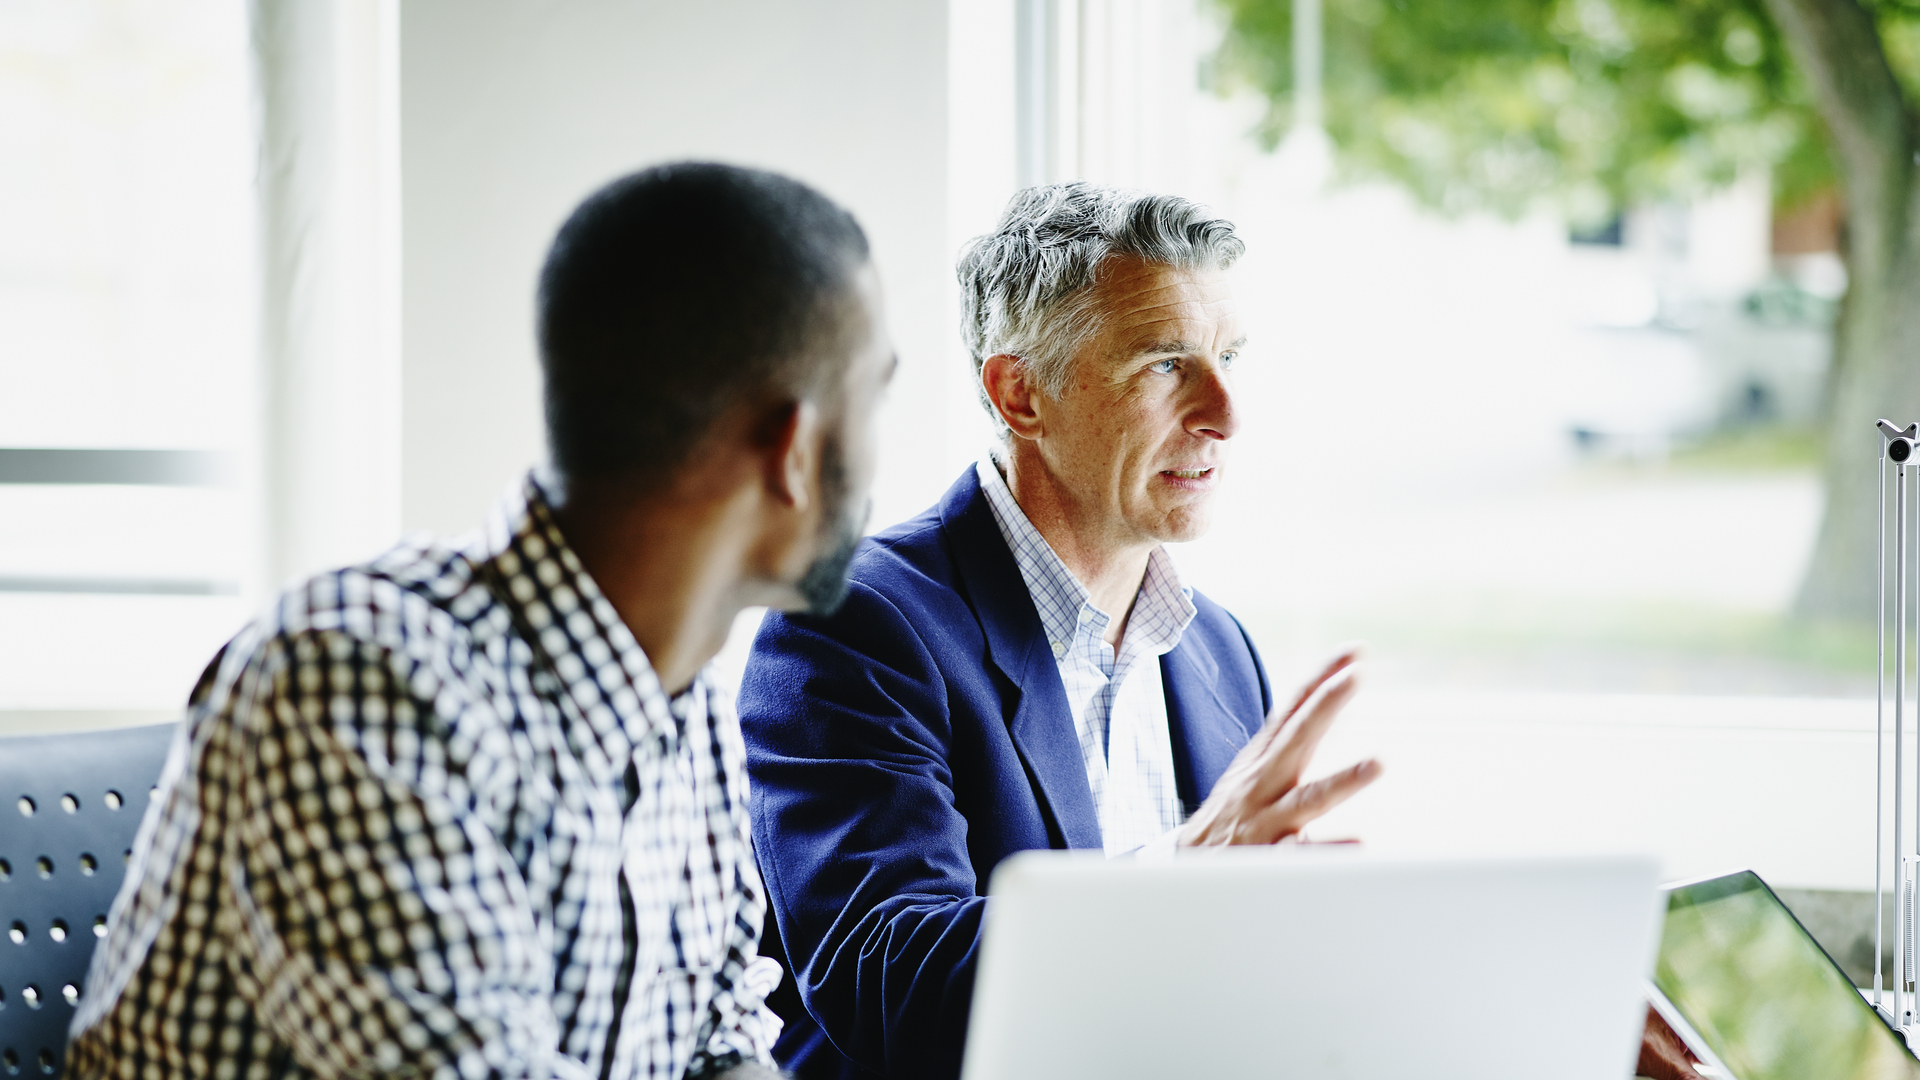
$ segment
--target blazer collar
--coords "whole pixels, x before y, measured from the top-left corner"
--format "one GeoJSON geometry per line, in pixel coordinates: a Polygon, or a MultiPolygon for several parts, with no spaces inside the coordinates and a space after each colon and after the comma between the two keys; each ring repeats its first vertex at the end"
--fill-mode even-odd
{"type": "Polygon", "coordinates": [[[1247,728],[1218,696],[1219,665],[1215,658],[1197,643],[1196,635],[1190,634],[1161,658],[1177,786],[1185,811],[1190,815],[1216,783],[1249,737],[1247,728]]]}
{"type": "Polygon", "coordinates": [[[939,515],[950,541],[954,559],[985,636],[989,658],[1014,687],[1008,724],[1011,736],[1067,848],[1102,848],[1102,835],[1065,692],[1037,610],[988,505],[974,468],[970,466],[942,498],[939,515]]]}
{"type": "MultiPolygon", "coordinates": [[[[1103,847],[1097,814],[1061,679],[1037,610],[995,520],[974,469],[970,466],[942,499],[939,509],[958,569],[985,636],[990,660],[1013,685],[1009,731],[1046,807],[1069,848],[1103,847]]],[[[1189,814],[1218,780],[1248,738],[1248,728],[1218,696],[1219,664],[1190,625],[1179,644],[1160,658],[1178,789],[1189,814]]]]}

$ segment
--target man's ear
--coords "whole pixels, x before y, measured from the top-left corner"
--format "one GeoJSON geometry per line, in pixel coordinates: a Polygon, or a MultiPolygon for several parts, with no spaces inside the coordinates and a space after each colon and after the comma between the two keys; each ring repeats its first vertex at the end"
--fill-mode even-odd
{"type": "Polygon", "coordinates": [[[785,406],[772,417],[765,446],[766,482],[769,491],[778,500],[799,513],[805,513],[811,505],[812,484],[818,473],[822,431],[819,409],[812,401],[800,400],[785,406]]]}
{"type": "Polygon", "coordinates": [[[1000,417],[1014,435],[1027,439],[1037,439],[1045,430],[1038,410],[1038,390],[1033,384],[1027,364],[1021,358],[1006,354],[997,354],[984,360],[980,376],[983,389],[1000,417]]]}

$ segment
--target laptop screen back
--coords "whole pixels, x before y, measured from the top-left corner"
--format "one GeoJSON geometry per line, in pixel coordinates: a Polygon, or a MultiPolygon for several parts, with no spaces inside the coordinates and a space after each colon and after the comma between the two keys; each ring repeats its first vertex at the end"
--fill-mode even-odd
{"type": "Polygon", "coordinates": [[[962,1075],[965,1080],[1162,1080],[1192,1077],[1298,1077],[1313,1080],[1539,1080],[1622,1080],[1631,1073],[1644,1016],[1643,984],[1652,961],[1658,920],[1657,863],[1649,857],[1609,856],[1526,859],[1415,859],[1346,851],[1250,848],[1186,854],[1169,861],[1106,859],[1097,853],[1025,852],[1002,862],[993,874],[962,1075]]]}
{"type": "Polygon", "coordinates": [[[1920,1073],[1899,1039],[1783,904],[1755,874],[1744,872],[1671,889],[1654,981],[1659,989],[1738,1080],[1797,1080],[1808,1077],[1841,1080],[1908,1080],[1920,1073]]]}

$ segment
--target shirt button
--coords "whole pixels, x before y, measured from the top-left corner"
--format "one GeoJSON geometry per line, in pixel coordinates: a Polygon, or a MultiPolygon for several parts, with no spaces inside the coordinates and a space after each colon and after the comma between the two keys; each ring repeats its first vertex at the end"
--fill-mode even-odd
{"type": "Polygon", "coordinates": [[[1057,640],[1051,643],[1053,655],[1058,659],[1063,657],[1066,651],[1065,645],[1057,640]]]}

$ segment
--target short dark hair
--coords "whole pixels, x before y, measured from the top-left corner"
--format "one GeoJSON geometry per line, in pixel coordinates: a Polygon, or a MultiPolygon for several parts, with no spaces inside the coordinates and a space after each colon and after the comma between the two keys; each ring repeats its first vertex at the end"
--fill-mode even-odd
{"type": "Polygon", "coordinates": [[[721,414],[740,403],[811,395],[846,362],[844,313],[855,275],[870,257],[866,236],[849,213],[806,184],[769,172],[709,163],[679,163],[650,168],[613,181],[587,198],[560,227],[541,271],[538,296],[538,326],[548,443],[553,463],[565,477],[657,478],[681,464],[721,414]]]}

